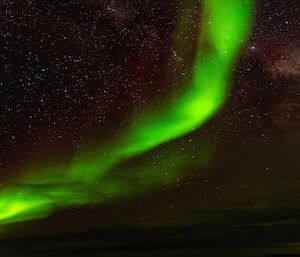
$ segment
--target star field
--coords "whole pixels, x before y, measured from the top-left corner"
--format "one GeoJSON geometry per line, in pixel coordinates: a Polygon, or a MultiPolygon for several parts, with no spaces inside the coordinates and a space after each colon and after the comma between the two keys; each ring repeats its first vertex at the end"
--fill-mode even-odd
{"type": "MultiPolygon", "coordinates": [[[[158,229],[161,237],[168,235],[165,246],[161,248],[154,242],[154,249],[175,249],[179,241],[171,235],[174,228],[178,228],[177,233],[183,237],[183,248],[191,249],[199,243],[198,237],[205,242],[202,247],[230,248],[238,247],[225,240],[222,246],[218,231],[239,244],[259,250],[269,244],[280,245],[289,253],[289,243],[299,242],[299,232],[300,224],[298,202],[300,179],[299,174],[300,132],[300,66],[299,3],[295,0],[257,0],[252,30],[232,71],[230,87],[227,100],[221,110],[201,128],[133,158],[125,158],[121,165],[113,169],[108,179],[120,176],[129,184],[145,187],[139,194],[129,195],[100,204],[92,203],[87,206],[71,207],[43,220],[28,222],[29,232],[20,232],[21,235],[59,234],[63,237],[77,238],[71,233],[108,229],[111,238],[102,244],[103,249],[108,249],[111,241],[114,249],[131,249],[132,245],[147,252],[147,243],[154,233],[151,229],[158,229]],[[142,244],[130,231],[128,237],[133,239],[122,246],[122,240],[117,236],[119,227],[138,229],[142,244]],[[152,190],[147,190],[145,181],[154,181],[158,177],[165,181],[152,190]],[[173,169],[177,171],[177,164],[185,171],[174,175],[175,180],[169,181],[173,169]],[[139,169],[150,166],[151,170],[138,174],[139,169]],[[275,240],[268,240],[273,233],[275,240]]],[[[193,62],[199,30],[198,23],[203,11],[202,1],[114,0],[17,1],[5,0],[1,2],[0,21],[0,98],[0,189],[4,188],[9,180],[20,176],[31,177],[26,171],[29,165],[44,164],[54,167],[58,164],[64,167],[77,157],[77,153],[81,151],[92,156],[90,149],[109,153],[106,145],[122,135],[123,131],[132,123],[134,113],[139,111],[146,112],[161,108],[178,97],[182,89],[182,81],[192,75],[193,62]],[[184,39],[187,44],[175,45],[176,39],[184,39]],[[177,28],[181,26],[189,28],[181,31],[177,28]]],[[[80,183],[74,183],[75,187],[80,187],[80,183]]]]}

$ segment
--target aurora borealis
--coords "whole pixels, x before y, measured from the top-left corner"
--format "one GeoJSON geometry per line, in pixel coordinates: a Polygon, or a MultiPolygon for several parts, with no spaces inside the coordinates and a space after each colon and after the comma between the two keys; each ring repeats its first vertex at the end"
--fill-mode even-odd
{"type": "Polygon", "coordinates": [[[299,4],[297,0],[188,0],[63,0],[18,1],[3,0],[0,11],[0,257],[99,257],[146,257],[150,256],[252,257],[295,256],[300,253],[299,163],[300,143],[300,127],[299,4]]]}
{"type": "MultiPolygon", "coordinates": [[[[204,4],[204,15],[202,19],[203,28],[201,30],[198,42],[194,66],[194,71],[191,78],[184,82],[185,90],[173,103],[150,113],[140,114],[133,118],[133,124],[124,134],[123,138],[118,139],[109,147],[106,154],[94,152],[90,158],[79,156],[79,160],[72,163],[67,168],[57,167],[53,170],[46,167],[39,168],[48,171],[46,176],[40,171],[29,178],[19,178],[2,193],[0,204],[0,220],[2,224],[31,219],[47,216],[51,211],[68,206],[100,202],[121,195],[136,191],[135,188],[128,190],[122,181],[115,180],[110,181],[105,178],[107,172],[114,166],[124,159],[140,154],[165,142],[186,134],[200,126],[220,108],[225,100],[229,81],[230,71],[240,48],[246,38],[251,22],[252,3],[245,1],[228,0],[224,2],[224,6],[214,0],[206,0],[204,4]],[[100,183],[92,190],[100,191],[99,199],[90,196],[90,188],[96,180],[100,183]],[[80,183],[79,189],[71,185],[76,182],[80,183]],[[57,186],[57,181],[61,181],[62,186],[57,186]],[[43,187],[44,189],[35,190],[35,187],[43,187]],[[209,45],[208,50],[204,45],[209,45]]],[[[159,178],[154,184],[150,179],[148,187],[151,187],[160,182],[159,178]]],[[[176,172],[170,170],[173,176],[177,176],[176,172]]],[[[137,171],[143,174],[145,170],[137,171]]]]}

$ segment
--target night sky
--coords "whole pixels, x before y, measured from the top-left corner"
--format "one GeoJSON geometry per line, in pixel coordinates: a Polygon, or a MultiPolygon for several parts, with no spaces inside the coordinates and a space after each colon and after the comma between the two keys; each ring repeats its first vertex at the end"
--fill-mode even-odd
{"type": "MultiPolygon", "coordinates": [[[[84,157],[90,163],[102,152],[110,160],[110,146],[115,145],[129,127],[139,130],[139,122],[156,123],[146,117],[152,111],[158,119],[163,118],[158,111],[175,102],[185,86],[184,82],[192,73],[201,18],[204,14],[203,1],[155,0],[56,0],[24,1],[2,0],[0,12],[0,191],[0,256],[85,256],[270,256],[274,254],[300,254],[300,61],[299,0],[260,0],[255,3],[253,21],[248,37],[244,42],[230,71],[229,88],[225,102],[204,124],[179,136],[174,137],[136,154],[129,153],[110,169],[103,178],[95,179],[90,193],[79,176],[89,173],[90,167],[83,167],[76,180],[64,181],[64,173],[71,164],[84,157]],[[35,176],[51,178],[51,167],[56,167],[57,179],[72,192],[71,196],[80,199],[87,194],[88,200],[71,200],[71,204],[54,203],[51,212],[1,225],[1,191],[33,190],[34,194],[42,194],[53,187],[57,188],[58,182],[36,183],[35,176]],[[109,188],[117,183],[118,190],[109,188]],[[184,30],[180,30],[179,24],[183,24],[184,30]]],[[[202,51],[209,51],[210,45],[202,51]]]]}

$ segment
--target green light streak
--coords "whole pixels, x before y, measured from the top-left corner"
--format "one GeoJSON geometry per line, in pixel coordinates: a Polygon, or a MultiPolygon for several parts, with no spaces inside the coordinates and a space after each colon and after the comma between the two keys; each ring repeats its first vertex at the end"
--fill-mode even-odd
{"type": "MultiPolygon", "coordinates": [[[[174,181],[184,169],[183,161],[173,157],[173,153],[155,167],[149,165],[143,166],[132,173],[125,169],[123,174],[114,177],[108,172],[117,167],[125,160],[141,154],[166,142],[184,135],[196,129],[214,115],[225,101],[230,74],[241,45],[246,38],[251,24],[252,14],[252,3],[247,0],[204,0],[204,14],[202,18],[202,26],[198,42],[192,77],[184,83],[184,91],[172,104],[148,113],[137,114],[133,117],[131,126],[124,132],[122,137],[109,146],[105,152],[92,151],[90,157],[80,152],[73,162],[66,167],[44,167],[30,170],[25,176],[20,178],[0,195],[0,224],[6,224],[46,217],[57,209],[92,203],[97,203],[124,196],[142,192],[156,186],[174,181]]],[[[205,150],[202,154],[205,159],[208,154],[205,150]]],[[[200,155],[197,160],[202,160],[200,155]]]]}

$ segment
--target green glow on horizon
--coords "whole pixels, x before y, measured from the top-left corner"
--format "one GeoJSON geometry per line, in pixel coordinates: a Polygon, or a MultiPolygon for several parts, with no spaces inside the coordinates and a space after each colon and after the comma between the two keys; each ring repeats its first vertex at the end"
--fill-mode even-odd
{"type": "Polygon", "coordinates": [[[23,195],[19,192],[15,192],[5,193],[0,197],[0,221],[6,221],[0,223],[12,223],[21,220],[32,219],[36,217],[42,217],[45,212],[48,208],[44,198],[34,197],[28,190],[28,196],[23,195]]]}
{"type": "MultiPolygon", "coordinates": [[[[164,172],[153,172],[153,166],[144,166],[127,176],[122,174],[116,177],[111,177],[110,171],[125,160],[144,153],[164,143],[189,133],[198,128],[216,113],[226,100],[231,71],[241,46],[248,34],[252,18],[253,2],[246,0],[204,0],[204,12],[200,34],[198,42],[192,77],[184,82],[184,90],[174,102],[162,108],[158,108],[148,113],[138,113],[133,116],[132,123],[123,133],[121,138],[117,139],[103,152],[92,151],[91,157],[79,152],[74,161],[67,166],[47,167],[36,169],[30,169],[27,175],[19,178],[0,195],[0,224],[5,224],[45,217],[57,209],[86,204],[103,202],[118,197],[139,193],[158,185],[174,181],[181,173],[184,161],[175,159],[172,154],[158,164],[158,171],[164,172]]],[[[208,151],[202,151],[198,161],[208,158],[208,151]]]]}

